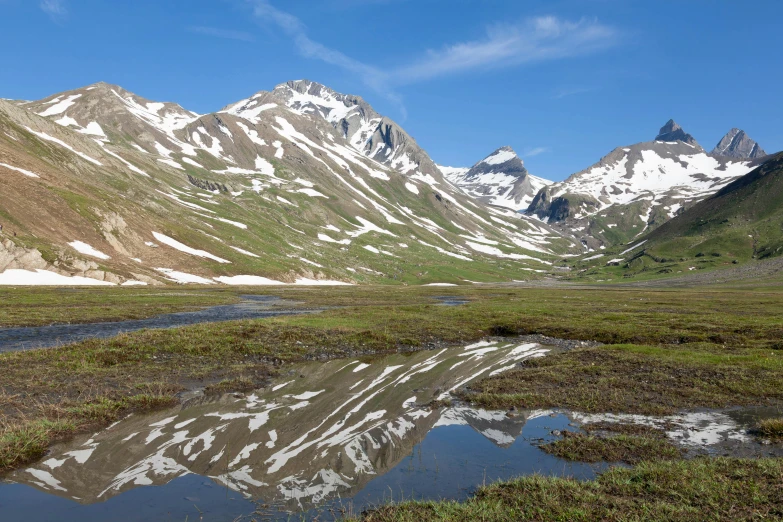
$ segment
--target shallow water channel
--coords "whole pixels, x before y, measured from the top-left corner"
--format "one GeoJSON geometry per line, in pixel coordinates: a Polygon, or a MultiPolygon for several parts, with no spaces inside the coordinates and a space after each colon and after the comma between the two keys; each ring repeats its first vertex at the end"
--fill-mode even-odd
{"type": "MultiPolygon", "coordinates": [[[[576,430],[574,423],[595,420],[551,411],[503,412],[475,409],[460,405],[431,408],[425,405],[478,378],[505,370],[528,358],[542,357],[555,348],[535,344],[485,341],[465,347],[395,355],[374,359],[339,360],[299,365],[266,388],[250,394],[230,394],[215,398],[191,397],[183,406],[149,415],[132,415],[102,431],[54,448],[50,454],[29,468],[12,473],[0,487],[1,520],[80,522],[100,521],[199,520],[205,521],[331,519],[393,499],[466,499],[480,484],[532,473],[589,479],[607,466],[566,462],[546,454],[537,445],[553,439],[552,430],[576,430]]],[[[745,438],[741,422],[727,415],[706,413],[659,419],[639,417],[638,422],[662,422],[674,440],[679,437],[694,447],[708,447],[745,438]]]]}
{"type": "Polygon", "coordinates": [[[164,329],[203,323],[207,323],[246,319],[253,319],[313,312],[313,310],[275,308],[271,307],[280,303],[280,299],[274,296],[254,295],[244,295],[241,302],[235,304],[215,306],[196,311],[164,314],[144,319],[136,320],[79,324],[60,324],[38,327],[0,328],[0,352],[4,352],[57,346],[76,342],[90,338],[106,338],[129,332],[145,329],[164,329]]]}

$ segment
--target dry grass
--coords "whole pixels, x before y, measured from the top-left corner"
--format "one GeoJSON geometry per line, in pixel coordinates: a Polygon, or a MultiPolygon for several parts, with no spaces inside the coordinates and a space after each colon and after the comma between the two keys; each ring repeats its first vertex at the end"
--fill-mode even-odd
{"type": "Polygon", "coordinates": [[[125,397],[110,398],[106,396],[85,397],[78,401],[64,400],[58,403],[50,403],[37,400],[29,400],[21,402],[18,396],[1,395],[0,401],[6,413],[0,419],[0,473],[22,466],[43,456],[52,443],[65,439],[77,433],[102,426],[118,420],[130,411],[148,411],[172,406],[178,403],[167,386],[149,386],[147,392],[125,397]]]}

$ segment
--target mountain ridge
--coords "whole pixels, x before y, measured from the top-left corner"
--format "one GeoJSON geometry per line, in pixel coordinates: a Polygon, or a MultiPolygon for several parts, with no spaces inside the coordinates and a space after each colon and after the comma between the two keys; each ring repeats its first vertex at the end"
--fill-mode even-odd
{"type": "MultiPolygon", "coordinates": [[[[510,279],[501,272],[515,265],[528,271],[545,270],[552,256],[569,251],[573,245],[555,232],[511,211],[484,207],[451,186],[422,149],[399,128],[367,106],[361,125],[372,130],[365,143],[344,132],[352,115],[334,116],[316,105],[344,103],[320,85],[293,82],[300,91],[321,93],[319,98],[291,102],[295,92],[288,83],[254,98],[258,103],[252,106],[244,100],[219,113],[197,114],[177,105],[151,101],[111,84],[94,84],[20,106],[4,101],[0,109],[0,173],[10,188],[0,193],[0,224],[5,224],[0,255],[0,284],[11,284],[71,277],[88,278],[107,284],[217,283],[358,283],[379,280],[401,283],[510,279]],[[390,151],[378,160],[379,138],[390,151]],[[57,213],[42,221],[41,214],[57,213]]],[[[338,96],[354,105],[359,98],[338,96]]]]}
{"type": "Polygon", "coordinates": [[[566,180],[544,187],[535,197],[526,213],[556,227],[563,235],[569,235],[581,242],[587,252],[614,244],[628,242],[672,218],[681,210],[708,196],[751,170],[756,160],[732,158],[708,153],[673,120],[668,120],[654,140],[616,148],[591,167],[571,175],[566,180]]]}

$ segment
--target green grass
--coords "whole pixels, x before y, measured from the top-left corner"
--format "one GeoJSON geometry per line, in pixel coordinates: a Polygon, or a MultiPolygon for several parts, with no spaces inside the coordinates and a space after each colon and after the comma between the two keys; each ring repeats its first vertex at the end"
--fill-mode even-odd
{"type": "Polygon", "coordinates": [[[677,290],[469,287],[452,288],[390,287],[318,288],[291,287],[270,289],[148,291],[35,291],[3,290],[3,309],[20,317],[41,302],[38,319],[56,317],[56,303],[63,295],[75,305],[80,299],[124,313],[140,312],[162,295],[168,308],[191,306],[210,298],[229,300],[244,292],[270,293],[292,301],[333,308],[319,314],[190,326],[168,330],[140,331],[108,339],[95,339],[62,347],[0,355],[0,396],[15,398],[0,404],[0,423],[21,426],[50,418],[47,408],[87,408],[76,416],[105,424],[113,415],[114,401],[122,401],[122,412],[145,407],[128,401],[141,393],[171,397],[178,391],[211,386],[213,391],[239,391],[264,384],[284,366],[301,361],[375,355],[461,345],[491,335],[543,334],[554,337],[615,343],[602,347],[581,349],[527,362],[523,368],[472,384],[466,398],[486,407],[560,407],[591,411],[662,413],[684,408],[783,402],[783,294],[778,286],[751,292],[743,290],[677,290]],[[463,296],[470,304],[456,307],[437,306],[434,295],[463,296]]]}
{"type": "Polygon", "coordinates": [[[783,418],[774,418],[768,419],[762,421],[752,430],[756,435],[773,439],[783,439],[783,418]]]}
{"type": "Polygon", "coordinates": [[[63,288],[16,288],[0,287],[0,327],[29,326],[38,326],[56,323],[75,323],[98,322],[140,319],[166,313],[198,310],[210,306],[239,301],[235,292],[223,289],[212,289],[184,290],[175,288],[151,289],[107,289],[63,288]]]}
{"type": "MultiPolygon", "coordinates": [[[[25,465],[42,457],[52,443],[69,437],[81,431],[102,426],[120,419],[125,413],[133,411],[148,411],[172,406],[177,403],[176,399],[168,393],[152,394],[148,393],[112,399],[106,396],[100,396],[82,401],[64,401],[57,405],[52,404],[36,403],[36,412],[30,412],[29,404],[22,408],[27,411],[25,416],[18,418],[3,416],[0,426],[0,473],[25,465]]],[[[7,410],[14,399],[6,396],[0,403],[7,410]]]]}
{"type": "Polygon", "coordinates": [[[571,479],[530,476],[481,488],[465,503],[449,501],[437,502],[409,502],[381,507],[360,517],[367,522],[417,522],[421,520],[506,522],[515,521],[555,522],[596,520],[622,522],[661,521],[721,521],[780,520],[783,516],[783,489],[780,484],[783,473],[783,459],[750,459],[706,458],[684,461],[645,462],[631,469],[616,467],[600,475],[597,480],[582,482],[571,479]]]}
{"type": "Polygon", "coordinates": [[[520,368],[471,384],[469,390],[458,393],[461,398],[486,408],[534,408],[559,407],[588,412],[620,412],[646,414],[669,414],[684,408],[764,404],[783,401],[783,352],[754,349],[728,349],[711,344],[690,344],[682,346],[656,346],[622,345],[577,349],[570,352],[528,361],[520,368]]]}
{"type": "Polygon", "coordinates": [[[569,461],[590,462],[621,462],[633,464],[649,460],[670,460],[682,457],[682,451],[665,438],[653,436],[642,436],[622,434],[606,437],[569,432],[565,431],[561,439],[541,446],[543,450],[550,454],[569,461]]]}

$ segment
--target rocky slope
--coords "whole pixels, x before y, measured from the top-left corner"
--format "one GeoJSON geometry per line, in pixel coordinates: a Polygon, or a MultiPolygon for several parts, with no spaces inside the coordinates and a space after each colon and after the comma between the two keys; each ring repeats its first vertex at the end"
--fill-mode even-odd
{"type": "Polygon", "coordinates": [[[734,127],[722,138],[713,150],[711,154],[738,159],[756,159],[768,155],[762,148],[743,131],[734,127]]]}
{"type": "Polygon", "coordinates": [[[474,198],[487,204],[508,208],[515,211],[526,210],[537,193],[552,182],[532,175],[526,169],[523,162],[511,147],[506,146],[497,150],[469,169],[440,167],[447,179],[474,198]]]}
{"type": "Polygon", "coordinates": [[[574,174],[564,181],[547,186],[536,195],[527,212],[582,242],[586,250],[598,249],[614,244],[628,242],[674,217],[677,213],[714,193],[752,169],[762,158],[739,158],[706,153],[691,135],[671,120],[660,131],[655,140],[617,148],[590,168],[574,174]]]}
{"type": "Polygon", "coordinates": [[[448,183],[426,153],[395,123],[379,115],[361,98],[341,94],[309,81],[286,83],[213,113],[200,115],[172,103],[153,102],[113,85],[100,83],[33,102],[0,102],[0,219],[3,249],[0,284],[17,284],[86,282],[116,284],[209,283],[314,283],[506,281],[546,269],[553,256],[573,251],[574,243],[535,219],[473,201],[448,183]]]}

